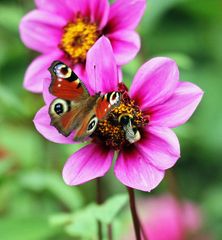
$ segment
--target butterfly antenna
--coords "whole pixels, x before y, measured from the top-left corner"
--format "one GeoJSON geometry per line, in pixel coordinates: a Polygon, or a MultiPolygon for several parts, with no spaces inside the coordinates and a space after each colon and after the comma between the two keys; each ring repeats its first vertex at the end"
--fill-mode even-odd
{"type": "Polygon", "coordinates": [[[96,69],[96,65],[92,66],[94,67],[94,74],[95,80],[94,85],[95,83],[94,87],[96,93],[97,91],[96,83],[97,81],[96,69]]]}

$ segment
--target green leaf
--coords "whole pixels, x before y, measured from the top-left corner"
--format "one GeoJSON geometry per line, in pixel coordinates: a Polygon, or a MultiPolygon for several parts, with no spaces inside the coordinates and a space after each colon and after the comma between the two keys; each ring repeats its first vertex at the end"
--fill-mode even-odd
{"type": "Polygon", "coordinates": [[[21,218],[13,218],[15,217],[1,218],[0,221],[0,227],[1,239],[8,240],[39,240],[47,239],[55,234],[55,229],[51,228],[47,221],[47,219],[43,217],[31,216],[33,217],[21,218]]]}
{"type": "Polygon", "coordinates": [[[0,89],[0,100],[1,106],[2,106],[0,111],[4,110],[4,108],[8,111],[7,114],[11,114],[10,113],[14,116],[16,116],[20,117],[20,115],[24,116],[27,115],[27,114],[23,106],[25,106],[24,105],[20,99],[11,91],[5,87],[4,88],[1,84],[0,89]]]}
{"type": "Polygon", "coordinates": [[[72,221],[72,223],[68,225],[65,229],[68,234],[75,237],[81,237],[81,239],[88,240],[96,239],[97,227],[96,217],[95,216],[97,207],[95,204],[91,204],[82,210],[74,214],[72,221]]]}
{"type": "Polygon", "coordinates": [[[68,207],[73,210],[75,210],[79,208],[83,205],[83,199],[82,195],[79,190],[78,187],[75,187],[67,186],[64,182],[61,175],[53,174],[48,175],[47,188],[61,201],[68,207]]]}
{"type": "Polygon", "coordinates": [[[22,9],[17,5],[18,6],[6,5],[2,5],[1,3],[0,8],[0,17],[1,15],[0,22],[0,26],[4,27],[5,28],[14,32],[17,32],[18,30],[18,26],[21,19],[23,15],[24,14],[22,9]]]}
{"type": "Polygon", "coordinates": [[[37,191],[49,190],[53,195],[69,208],[72,210],[75,210],[81,207],[83,203],[83,198],[80,192],[77,187],[71,187],[66,185],[60,175],[52,172],[44,172],[36,170],[35,171],[23,172],[20,177],[20,181],[23,186],[32,190],[37,191]]]}
{"type": "Polygon", "coordinates": [[[104,223],[105,228],[107,228],[107,224],[116,222],[114,220],[121,209],[126,203],[128,199],[127,195],[123,194],[119,194],[109,199],[102,205],[91,204],[84,208],[72,214],[60,214],[52,216],[50,219],[51,224],[55,226],[65,225],[65,229],[68,234],[75,237],[80,237],[83,239],[96,239],[97,227],[97,222],[98,220],[104,223]]]}
{"type": "Polygon", "coordinates": [[[55,227],[60,226],[67,224],[72,220],[73,216],[74,215],[62,213],[60,214],[58,214],[50,216],[49,221],[51,225],[55,227]]]}
{"type": "Polygon", "coordinates": [[[0,159],[0,177],[3,177],[5,173],[6,174],[13,166],[13,162],[12,158],[8,156],[9,157],[3,158],[5,159],[0,159]]]}
{"type": "MultiPolygon", "coordinates": [[[[119,194],[107,200],[104,204],[100,205],[91,204],[82,210],[77,212],[72,215],[74,216],[70,218],[71,222],[71,223],[67,225],[66,230],[69,235],[77,237],[80,237],[84,239],[96,239],[97,227],[97,222],[98,220],[102,222],[104,224],[104,228],[107,228],[107,225],[111,223],[115,223],[116,217],[119,212],[124,206],[127,202],[128,198],[126,194],[119,194]]],[[[70,217],[66,216],[65,215],[65,219],[66,221],[70,217]]],[[[64,219],[60,219],[61,221],[64,220],[64,219]]]]}
{"type": "Polygon", "coordinates": [[[128,198],[126,194],[119,194],[114,196],[109,199],[103,204],[97,207],[96,215],[98,219],[99,220],[104,223],[107,224],[112,223],[116,216],[123,207],[124,207],[128,200],[128,198]]]}
{"type": "Polygon", "coordinates": [[[34,125],[32,130],[26,127],[19,126],[15,124],[13,125],[5,124],[0,126],[0,130],[2,138],[1,139],[1,145],[6,148],[9,153],[16,157],[14,158],[14,162],[25,168],[31,167],[35,164],[39,164],[39,163],[43,157],[43,145],[41,141],[40,143],[41,138],[40,140],[39,136],[34,129],[34,125]]]}
{"type": "Polygon", "coordinates": [[[222,219],[221,211],[222,205],[222,200],[221,202],[222,196],[222,191],[220,187],[212,187],[214,188],[210,188],[207,192],[206,190],[203,203],[203,206],[208,216],[209,217],[214,221],[221,221],[222,219]]]}

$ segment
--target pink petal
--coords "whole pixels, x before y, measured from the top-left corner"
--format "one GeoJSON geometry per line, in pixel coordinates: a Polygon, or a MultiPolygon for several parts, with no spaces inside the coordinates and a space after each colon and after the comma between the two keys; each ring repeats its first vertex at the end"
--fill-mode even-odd
{"type": "Polygon", "coordinates": [[[146,0],[116,0],[114,4],[112,4],[110,10],[110,14],[108,22],[108,27],[107,25],[108,32],[112,32],[124,29],[132,30],[136,28],[142,17],[144,13],[146,5],[146,0]]]}
{"type": "Polygon", "coordinates": [[[110,8],[110,6],[108,0],[88,0],[90,3],[90,9],[91,21],[97,23],[100,29],[101,29],[107,24],[110,8]]]}
{"type": "Polygon", "coordinates": [[[151,111],[151,123],[156,125],[169,127],[171,128],[176,127],[180,125],[185,123],[191,116],[197,107],[203,95],[203,91],[200,88],[193,84],[188,82],[180,82],[177,87],[174,93],[167,101],[160,105],[153,107],[151,111]]]}
{"type": "Polygon", "coordinates": [[[48,110],[49,106],[46,105],[39,110],[35,116],[34,120],[33,121],[36,128],[39,132],[42,135],[47,139],[50,141],[57,143],[64,144],[71,144],[75,143],[73,140],[73,134],[72,134],[68,137],[66,137],[59,133],[57,129],[53,126],[50,125],[51,120],[49,114],[48,115],[48,110]]]}
{"type": "Polygon", "coordinates": [[[59,16],[49,12],[38,10],[33,10],[22,18],[20,25],[20,32],[21,38],[25,45],[30,48],[39,52],[44,53],[48,53],[55,50],[58,46],[62,35],[62,28],[66,23],[65,19],[59,16]]]}
{"type": "Polygon", "coordinates": [[[202,216],[199,208],[195,205],[190,202],[185,202],[183,208],[183,219],[186,231],[189,232],[196,232],[201,228],[203,216],[202,216]]]}
{"type": "MultiPolygon", "coordinates": [[[[91,89],[91,85],[90,83],[92,76],[90,76],[88,77],[86,70],[86,64],[84,63],[78,63],[73,66],[73,70],[78,77],[84,84],[90,94],[90,95],[94,95],[95,94],[94,90],[91,89]]],[[[69,65],[70,67],[70,64],[66,64],[69,65]]],[[[66,62],[65,60],[64,62],[66,62]]]]}
{"type": "Polygon", "coordinates": [[[35,0],[36,5],[39,9],[59,15],[65,18],[66,19],[71,19],[74,15],[74,14],[71,7],[70,7],[73,3],[75,1],[71,0],[58,0],[54,1],[50,0],[35,0]]]}
{"type": "Polygon", "coordinates": [[[114,153],[113,151],[109,151],[101,146],[97,144],[91,144],[84,147],[78,151],[73,154],[67,161],[64,167],[63,172],[63,177],[66,184],[71,185],[76,185],[81,184],[96,178],[99,177],[103,176],[108,171],[111,166],[114,153]]]}
{"type": "Polygon", "coordinates": [[[123,75],[121,67],[118,66],[117,68],[118,74],[117,79],[118,83],[122,82],[123,80],[123,75]]]}
{"type": "MultiPolygon", "coordinates": [[[[71,19],[69,20],[73,20],[75,16],[79,13],[81,13],[81,15],[85,17],[89,17],[90,21],[97,23],[97,24],[101,30],[107,23],[109,14],[109,10],[110,8],[108,0],[59,0],[58,3],[50,0],[35,0],[38,2],[44,2],[50,2],[50,5],[46,7],[48,11],[52,11],[65,17],[71,19]],[[66,17],[66,9],[68,14],[66,17]]],[[[40,7],[44,8],[44,5],[40,7]]]]}
{"type": "Polygon", "coordinates": [[[153,189],[160,183],[164,176],[164,171],[158,169],[149,163],[149,161],[147,160],[145,155],[141,153],[135,148],[133,149],[128,149],[124,152],[120,152],[115,165],[114,170],[116,177],[125,185],[129,187],[144,191],[150,191],[153,189]]]}
{"type": "Polygon", "coordinates": [[[136,145],[138,151],[142,153],[151,164],[159,169],[164,170],[165,170],[173,166],[176,162],[180,156],[180,147],[179,142],[176,135],[175,134],[171,129],[163,127],[152,126],[148,126],[145,130],[146,131],[144,134],[143,139],[140,140],[136,145]]]}
{"type": "Polygon", "coordinates": [[[50,78],[50,74],[48,70],[48,69],[53,61],[61,59],[62,55],[62,52],[58,51],[54,51],[54,52],[49,54],[40,56],[33,60],[33,61],[29,66],[26,71],[24,79],[24,88],[32,92],[42,92],[43,86],[43,80],[47,78],[51,79],[50,78]]]}
{"type": "Polygon", "coordinates": [[[65,0],[69,3],[67,4],[70,9],[71,9],[74,14],[74,15],[78,15],[76,14],[81,13],[82,16],[90,17],[90,0],[65,0]]]}
{"type": "Polygon", "coordinates": [[[134,79],[130,90],[130,94],[133,99],[137,102],[144,111],[149,110],[150,107],[160,104],[167,100],[173,93],[177,85],[179,78],[179,73],[178,68],[175,62],[171,59],[163,57],[156,57],[145,63],[138,71],[134,79]]]}
{"type": "Polygon", "coordinates": [[[130,30],[123,30],[116,32],[107,35],[111,43],[115,57],[117,64],[118,65],[122,65],[126,64],[134,58],[137,54],[140,48],[140,39],[139,35],[135,32],[130,30]]]}
{"type": "Polygon", "coordinates": [[[149,208],[149,214],[148,218],[145,222],[144,220],[146,232],[150,239],[167,240],[180,240],[185,239],[184,236],[185,235],[183,223],[183,218],[182,203],[178,203],[175,199],[170,196],[162,196],[164,197],[153,199],[147,203],[147,204],[149,208]]]}
{"type": "Polygon", "coordinates": [[[43,85],[43,93],[44,103],[45,101],[46,105],[50,105],[50,104],[56,97],[52,95],[49,91],[49,87],[51,83],[51,79],[47,78],[45,80],[44,78],[43,85]]]}
{"type": "Polygon", "coordinates": [[[112,48],[110,43],[108,39],[105,37],[101,37],[94,45],[89,51],[87,55],[86,67],[86,71],[89,79],[89,86],[90,84],[92,90],[95,92],[101,91],[106,93],[117,89],[118,79],[117,80],[118,70],[115,61],[112,48]]]}
{"type": "Polygon", "coordinates": [[[39,9],[54,13],[57,15],[63,16],[65,19],[69,19],[72,20],[77,13],[81,12],[83,16],[87,16],[90,17],[91,22],[96,22],[101,30],[106,24],[108,20],[109,12],[109,4],[108,0],[75,0],[77,1],[69,0],[58,0],[54,1],[50,0],[35,0],[36,4],[39,9]]]}

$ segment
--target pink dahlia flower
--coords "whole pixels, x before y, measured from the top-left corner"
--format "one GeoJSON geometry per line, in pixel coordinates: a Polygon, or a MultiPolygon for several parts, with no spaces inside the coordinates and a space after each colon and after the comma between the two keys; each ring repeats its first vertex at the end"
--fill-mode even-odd
{"type": "MultiPolygon", "coordinates": [[[[186,122],[190,117],[196,108],[202,98],[203,92],[200,88],[193,84],[188,82],[180,82],[178,68],[176,64],[172,59],[161,57],[154,58],[144,64],[138,71],[128,92],[122,83],[118,84],[118,75],[115,60],[110,42],[107,38],[101,37],[97,42],[89,51],[86,63],[86,70],[88,77],[83,81],[91,95],[100,91],[104,93],[118,90],[118,85],[122,96],[120,105],[112,110],[107,119],[98,123],[96,130],[91,137],[92,141],[87,145],[72,155],[67,161],[63,170],[63,177],[66,183],[70,185],[75,185],[80,184],[104,175],[110,169],[114,155],[115,150],[117,150],[118,156],[115,164],[114,171],[116,176],[124,185],[145,191],[149,191],[157,186],[164,177],[164,171],[174,165],[180,156],[180,148],[178,140],[174,133],[170,128],[176,127],[186,122]]],[[[49,94],[48,87],[51,81],[47,80],[43,92],[46,105],[36,115],[34,121],[37,130],[45,137],[51,141],[58,143],[73,143],[73,136],[65,137],[58,132],[57,129],[50,125],[50,117],[48,113],[49,106],[54,97],[49,94]]]]}
{"type": "MultiPolygon", "coordinates": [[[[178,202],[176,199],[169,195],[153,198],[139,202],[139,211],[145,234],[148,236],[149,240],[178,240],[193,239],[198,240],[210,239],[208,236],[203,236],[200,232],[202,223],[201,221],[202,217],[200,212],[197,206],[192,203],[187,201],[183,202],[178,202]]],[[[135,238],[132,238],[133,234],[129,233],[124,237],[122,239],[130,240],[135,238]]]]}
{"type": "Polygon", "coordinates": [[[42,54],[32,62],[25,73],[24,86],[27,90],[34,92],[42,92],[43,84],[43,79],[49,78],[48,67],[54,59],[60,60],[70,65],[81,78],[85,73],[85,64],[88,51],[103,34],[110,40],[113,50],[116,62],[118,66],[124,65],[134,58],[140,49],[140,39],[135,30],[144,12],[146,4],[146,0],[117,0],[111,6],[108,0],[58,0],[54,1],[48,0],[35,0],[37,9],[30,12],[24,16],[20,24],[20,32],[21,38],[26,46],[42,54]]]}

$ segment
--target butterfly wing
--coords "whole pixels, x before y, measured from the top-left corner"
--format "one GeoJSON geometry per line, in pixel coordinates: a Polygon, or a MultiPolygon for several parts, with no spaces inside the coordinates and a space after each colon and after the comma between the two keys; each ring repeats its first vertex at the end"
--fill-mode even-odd
{"type": "Polygon", "coordinates": [[[98,95],[91,97],[92,98],[94,98],[95,102],[94,102],[90,99],[86,105],[89,107],[82,122],[82,123],[77,130],[75,136],[74,140],[78,141],[82,141],[83,140],[88,136],[90,136],[96,129],[97,125],[99,121],[105,118],[112,109],[114,107],[118,106],[120,103],[121,96],[119,92],[111,92],[102,96],[98,95]]]}
{"type": "Polygon", "coordinates": [[[63,99],[57,98],[50,105],[49,110],[49,114],[51,118],[51,125],[52,125],[57,128],[58,131],[65,136],[69,136],[71,132],[75,129],[79,127],[81,119],[82,114],[81,113],[81,101],[80,103],[68,101],[63,99]]]}
{"type": "Polygon", "coordinates": [[[52,81],[49,90],[51,94],[59,98],[72,101],[72,100],[79,101],[88,97],[89,93],[84,85],[80,80],[76,74],[72,71],[72,69],[65,64],[59,61],[54,61],[51,65],[49,69],[51,76],[52,81]]]}
{"type": "Polygon", "coordinates": [[[98,119],[93,111],[92,111],[88,113],[88,114],[83,120],[82,124],[80,126],[76,131],[76,133],[74,139],[76,141],[82,141],[86,139],[86,137],[90,136],[95,130],[97,126],[98,122],[98,119]]]}
{"type": "Polygon", "coordinates": [[[74,129],[78,128],[81,123],[83,117],[82,107],[82,103],[86,101],[90,96],[86,88],[74,72],[65,64],[59,61],[54,61],[51,65],[49,69],[51,76],[52,81],[50,86],[49,90],[51,94],[57,97],[50,105],[49,109],[49,113],[51,118],[51,125],[55,126],[59,132],[65,136],[68,136],[74,129]]]}
{"type": "Polygon", "coordinates": [[[113,107],[115,107],[119,106],[121,98],[121,96],[119,92],[111,92],[106,94],[97,100],[97,103],[95,107],[95,112],[98,119],[101,120],[107,116],[110,111],[111,111],[113,107]]]}
{"type": "Polygon", "coordinates": [[[51,118],[51,125],[55,126],[59,132],[65,136],[69,136],[72,131],[75,130],[75,135],[74,140],[81,141],[92,134],[95,130],[97,126],[99,120],[105,118],[112,108],[120,103],[120,93],[116,92],[111,92],[101,96],[97,94],[91,97],[83,83],[79,80],[75,73],[69,67],[63,63],[59,61],[54,61],[49,69],[51,74],[52,80],[51,84],[49,88],[50,93],[57,97],[50,105],[49,109],[49,113],[51,118]]]}
{"type": "Polygon", "coordinates": [[[55,126],[59,132],[65,136],[69,136],[72,131],[75,130],[75,134],[74,141],[83,141],[87,137],[91,135],[95,130],[99,121],[105,118],[112,109],[114,107],[118,106],[120,102],[120,94],[117,92],[113,92],[107,94],[103,96],[97,95],[88,97],[85,101],[75,102],[77,101],[69,101],[62,99],[56,98],[51,104],[49,109],[49,113],[51,117],[51,125],[55,126]]]}
{"type": "Polygon", "coordinates": [[[90,96],[84,100],[78,101],[70,101],[58,98],[53,101],[50,105],[49,109],[49,113],[51,118],[51,125],[55,126],[59,132],[65,136],[69,136],[72,131],[76,129],[76,134],[77,136],[75,140],[81,141],[83,137],[85,137],[91,134],[91,127],[95,127],[90,125],[92,118],[95,117],[96,119],[95,125],[97,125],[98,119],[95,115],[95,107],[97,100],[100,96],[96,95],[94,96],[90,96]]]}

